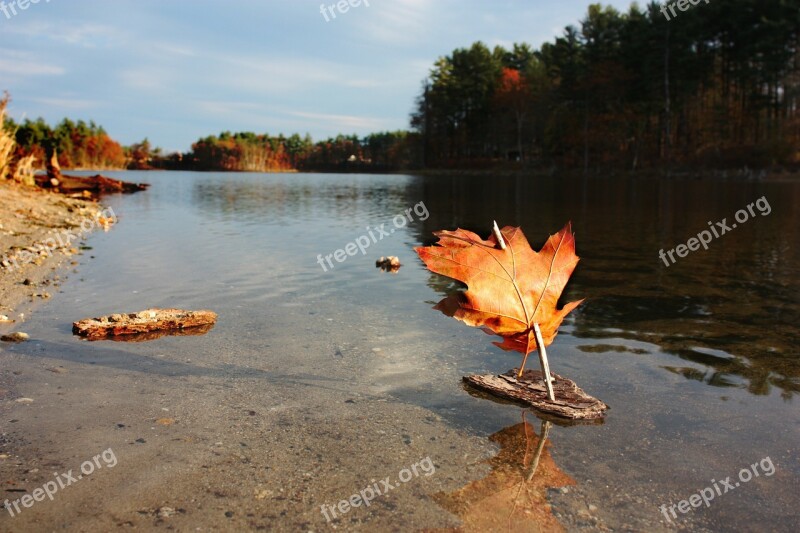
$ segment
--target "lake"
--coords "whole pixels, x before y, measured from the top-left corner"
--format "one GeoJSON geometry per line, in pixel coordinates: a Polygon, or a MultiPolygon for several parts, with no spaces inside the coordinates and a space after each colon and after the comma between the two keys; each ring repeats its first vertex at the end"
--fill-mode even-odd
{"type": "Polygon", "coordinates": [[[320,530],[330,523],[351,530],[406,530],[459,525],[480,531],[484,514],[501,530],[614,528],[620,530],[794,531],[800,499],[800,350],[800,183],[639,179],[425,177],[408,175],[253,174],[111,172],[107,176],[153,184],[147,192],[105,199],[120,219],[110,232],[90,235],[85,252],[54,298],[39,307],[24,328],[33,341],[5,349],[21,395],[35,400],[1,415],[3,437],[22,459],[0,470],[33,488],[112,447],[118,462],[12,518],[1,512],[0,529],[24,531],[29,527],[103,529],[125,525],[212,529],[320,530]],[[431,309],[457,285],[425,270],[412,247],[434,243],[433,231],[462,227],[488,236],[494,219],[501,226],[521,226],[535,250],[571,220],[580,261],[562,300],[586,299],[566,320],[549,351],[551,369],[611,406],[604,423],[550,426],[540,467],[529,463],[544,423],[531,411],[465,390],[460,377],[472,373],[502,373],[518,365],[519,358],[492,345],[493,338],[431,309]],[[219,313],[219,323],[205,336],[165,337],[147,342],[85,342],[70,334],[73,320],[150,307],[209,309],[219,313]],[[725,219],[728,229],[703,247],[665,262],[658,253],[675,249],[725,219]],[[396,487],[365,505],[337,505],[390,475],[396,487]],[[375,268],[376,258],[396,254],[404,265],[395,274],[375,268]],[[712,499],[684,511],[674,506],[715,485],[712,499]],[[358,241],[366,253],[335,253],[358,241]],[[427,457],[436,472],[419,471],[427,457]]]}

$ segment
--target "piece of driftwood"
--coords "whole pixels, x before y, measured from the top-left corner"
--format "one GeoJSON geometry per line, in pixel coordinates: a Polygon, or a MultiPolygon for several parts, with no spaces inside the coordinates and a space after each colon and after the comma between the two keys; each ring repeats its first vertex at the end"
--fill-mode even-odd
{"type": "Polygon", "coordinates": [[[177,309],[148,309],[137,313],[121,314],[114,314],[102,317],[85,319],[73,323],[73,333],[91,340],[126,335],[140,334],[155,331],[178,330],[213,325],[216,321],[217,317],[216,313],[206,310],[196,311],[188,311],[177,309]]]}
{"type": "Polygon", "coordinates": [[[56,187],[59,183],[62,178],[61,170],[58,161],[57,151],[54,149],[50,157],[47,161],[46,167],[47,175],[47,179],[51,186],[56,187]]]}
{"type": "Polygon", "coordinates": [[[542,372],[534,370],[526,370],[521,379],[517,379],[517,370],[512,370],[504,374],[498,375],[470,375],[463,378],[466,383],[473,387],[498,397],[531,406],[542,412],[574,420],[579,419],[585,420],[602,418],[609,407],[601,401],[588,395],[572,381],[551,372],[555,401],[549,400],[542,372]]]}
{"type": "Polygon", "coordinates": [[[36,184],[44,188],[53,188],[64,193],[77,193],[85,191],[94,195],[98,195],[112,193],[131,193],[139,191],[146,190],[149,184],[143,183],[132,183],[114,179],[98,175],[87,177],[79,177],[64,175],[59,173],[57,178],[53,177],[56,174],[54,172],[47,175],[36,175],[36,184]]]}
{"type": "Polygon", "coordinates": [[[134,343],[145,342],[169,336],[181,337],[186,336],[201,336],[206,334],[213,328],[215,324],[210,324],[181,329],[161,330],[115,336],[95,338],[87,338],[88,341],[101,341],[106,340],[115,342],[134,343]]]}

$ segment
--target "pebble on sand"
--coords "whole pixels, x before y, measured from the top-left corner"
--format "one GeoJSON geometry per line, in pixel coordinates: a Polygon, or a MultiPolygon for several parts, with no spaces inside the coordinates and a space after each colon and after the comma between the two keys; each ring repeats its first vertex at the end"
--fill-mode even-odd
{"type": "Polygon", "coordinates": [[[10,334],[1,336],[0,341],[6,342],[19,343],[27,341],[30,338],[28,334],[21,332],[15,332],[10,334]]]}

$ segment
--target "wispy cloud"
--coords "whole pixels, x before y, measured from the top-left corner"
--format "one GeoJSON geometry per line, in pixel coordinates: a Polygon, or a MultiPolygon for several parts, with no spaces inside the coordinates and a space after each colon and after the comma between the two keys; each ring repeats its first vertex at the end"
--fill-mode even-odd
{"type": "Polygon", "coordinates": [[[4,33],[34,39],[43,39],[86,48],[108,47],[114,45],[122,44],[126,39],[127,32],[122,28],[105,25],[86,23],[78,24],[42,22],[33,22],[24,24],[16,24],[4,29],[4,33]]]}
{"type": "Polygon", "coordinates": [[[192,47],[174,43],[161,42],[159,43],[153,43],[152,47],[160,52],[175,56],[190,57],[194,57],[198,55],[198,52],[192,47]]]}
{"type": "Polygon", "coordinates": [[[357,23],[360,29],[360,33],[373,42],[394,45],[406,45],[417,44],[431,33],[432,25],[439,17],[432,16],[434,12],[442,7],[442,1],[434,2],[430,0],[390,0],[379,4],[373,3],[369,15],[361,18],[357,23]]]}
{"type": "Polygon", "coordinates": [[[98,107],[99,103],[97,102],[84,99],[67,98],[33,97],[25,100],[32,102],[55,108],[57,110],[84,110],[98,107]]]}
{"type": "Polygon", "coordinates": [[[376,88],[389,82],[385,79],[381,80],[377,77],[364,77],[363,72],[354,66],[310,58],[245,57],[210,54],[203,57],[208,63],[209,69],[218,73],[215,83],[239,89],[260,92],[277,92],[324,86],[331,86],[361,88],[376,88]]]}
{"type": "Polygon", "coordinates": [[[8,75],[25,76],[56,75],[61,75],[65,73],[65,68],[55,65],[48,65],[37,60],[30,55],[26,54],[18,54],[17,57],[13,57],[6,59],[0,59],[0,74],[8,75]]]}
{"type": "Polygon", "coordinates": [[[149,66],[138,66],[124,69],[118,72],[118,76],[124,87],[141,91],[160,92],[162,95],[166,94],[168,88],[174,89],[178,74],[174,69],[153,65],[149,66]]]}
{"type": "Polygon", "coordinates": [[[194,103],[196,112],[226,119],[241,124],[252,124],[259,131],[280,127],[285,124],[294,125],[293,132],[310,130],[336,133],[341,132],[366,132],[396,128],[396,124],[391,119],[340,114],[336,114],[308,111],[300,111],[290,108],[285,108],[253,102],[201,100],[194,103]]]}
{"type": "Polygon", "coordinates": [[[294,111],[289,113],[289,115],[306,119],[318,126],[322,126],[329,129],[332,128],[336,131],[345,132],[352,129],[361,130],[378,130],[390,127],[391,121],[383,119],[358,116],[329,114],[305,112],[294,111]]]}
{"type": "Polygon", "coordinates": [[[249,102],[231,101],[200,100],[195,103],[199,111],[216,115],[231,115],[237,113],[259,111],[269,111],[267,107],[261,104],[249,102]]]}

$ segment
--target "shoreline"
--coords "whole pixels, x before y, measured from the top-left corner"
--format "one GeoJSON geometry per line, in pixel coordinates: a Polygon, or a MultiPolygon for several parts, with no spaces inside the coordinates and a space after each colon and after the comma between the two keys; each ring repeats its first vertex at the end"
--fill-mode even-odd
{"type": "Polygon", "coordinates": [[[707,180],[758,181],[774,182],[783,181],[800,181],[800,171],[783,169],[718,169],[712,170],[694,169],[677,169],[670,171],[666,169],[646,169],[639,171],[612,169],[605,170],[601,169],[585,173],[581,170],[573,169],[560,169],[556,168],[548,169],[533,167],[497,167],[495,168],[461,169],[453,168],[427,168],[405,171],[396,171],[390,173],[401,173],[416,174],[429,177],[454,177],[461,176],[484,177],[551,177],[557,175],[567,177],[584,177],[588,179],[607,178],[650,180],[707,180]]]}
{"type": "Polygon", "coordinates": [[[88,219],[96,219],[103,211],[102,205],[92,200],[75,198],[41,189],[24,186],[10,182],[0,182],[0,274],[0,315],[6,315],[11,321],[0,321],[0,334],[7,334],[18,329],[38,303],[51,297],[53,292],[57,291],[67,268],[76,266],[78,262],[71,258],[82,254],[81,243],[86,234],[80,232],[81,223],[88,219]],[[75,234],[77,238],[65,241],[59,237],[66,232],[75,234]],[[46,241],[52,241],[54,246],[45,245],[46,241]]]}
{"type": "Polygon", "coordinates": [[[545,169],[537,167],[498,167],[494,168],[429,168],[407,169],[372,169],[358,168],[335,170],[301,170],[297,169],[258,171],[177,169],[168,168],[128,169],[114,170],[118,172],[195,172],[207,174],[215,173],[248,174],[331,174],[396,175],[415,175],[436,178],[448,178],[465,176],[490,178],[507,177],[545,178],[557,175],[567,177],[585,177],[589,179],[609,178],[633,180],[719,180],[761,182],[787,182],[800,181],[800,170],[779,169],[775,170],[761,169],[695,170],[684,169],[669,171],[662,169],[651,169],[636,171],[612,169],[606,170],[594,170],[587,173],[573,169],[545,169]]]}

